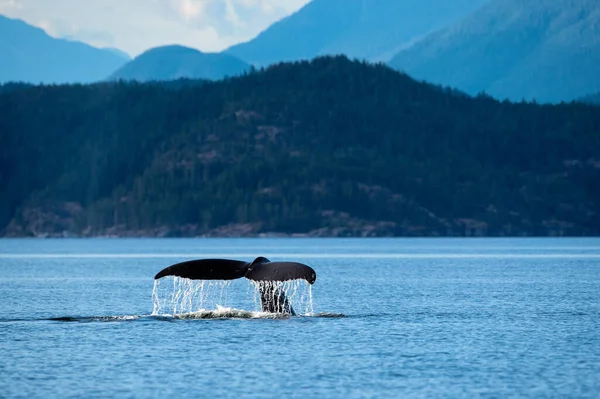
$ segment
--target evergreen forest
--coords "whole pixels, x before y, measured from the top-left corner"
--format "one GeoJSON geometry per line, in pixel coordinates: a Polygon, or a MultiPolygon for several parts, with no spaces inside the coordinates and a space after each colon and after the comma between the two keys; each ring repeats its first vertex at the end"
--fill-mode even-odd
{"type": "Polygon", "coordinates": [[[109,82],[86,85],[43,85],[7,84],[0,87],[0,236],[245,236],[272,235],[347,236],[579,236],[600,234],[600,106],[577,102],[548,105],[500,102],[483,93],[473,97],[451,89],[419,82],[384,65],[355,61],[339,56],[275,65],[221,81],[109,82]]]}

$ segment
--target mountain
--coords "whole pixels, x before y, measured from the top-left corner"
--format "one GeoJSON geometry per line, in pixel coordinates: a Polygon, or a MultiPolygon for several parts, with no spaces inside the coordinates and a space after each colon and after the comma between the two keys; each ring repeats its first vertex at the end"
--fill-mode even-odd
{"type": "Polygon", "coordinates": [[[181,78],[218,80],[226,76],[234,76],[242,74],[250,69],[250,65],[231,55],[219,53],[204,53],[191,48],[175,45],[152,48],[143,53],[129,62],[111,75],[110,80],[135,80],[139,81],[172,80],[181,78]]]}
{"type": "Polygon", "coordinates": [[[596,0],[540,0],[532,1],[510,0],[493,0],[458,23],[429,35],[395,56],[389,63],[393,67],[406,72],[417,78],[458,88],[472,94],[484,91],[498,98],[507,98],[512,100],[531,99],[544,102],[570,101],[591,92],[600,90],[600,35],[597,30],[600,25],[600,3],[596,0]]]}
{"type": "Polygon", "coordinates": [[[148,83],[108,82],[94,85],[38,86],[0,93],[0,232],[5,235],[116,235],[121,236],[303,234],[314,236],[393,235],[415,236],[464,235],[600,235],[600,162],[599,107],[578,103],[557,105],[499,102],[485,95],[472,98],[458,92],[418,82],[383,65],[372,65],[339,57],[326,57],[307,62],[281,64],[235,78],[189,86],[148,83]]]}
{"type": "Polygon", "coordinates": [[[336,54],[344,54],[350,57],[375,61],[386,61],[401,49],[420,37],[432,31],[455,21],[486,0],[379,0],[375,1],[363,0],[313,0],[297,12],[277,22],[248,42],[232,46],[226,52],[257,66],[265,66],[276,62],[309,59],[319,55],[336,54]]]}
{"type": "Polygon", "coordinates": [[[112,52],[96,48],[80,42],[54,38],[45,33],[42,29],[32,26],[20,20],[11,19],[0,15],[0,56],[2,60],[0,64],[0,82],[17,81],[33,83],[86,83],[100,81],[124,64],[126,60],[112,52]]]}
{"type": "Polygon", "coordinates": [[[593,95],[589,95],[581,98],[579,100],[586,103],[595,104],[599,104],[600,106],[600,92],[597,93],[593,95]]]}
{"type": "Polygon", "coordinates": [[[127,53],[119,49],[111,47],[104,47],[103,50],[110,52],[118,56],[119,56],[126,61],[131,61],[131,56],[127,53]]]}
{"type": "Polygon", "coordinates": [[[33,86],[32,84],[20,82],[7,82],[9,83],[0,84],[0,94],[2,94],[20,90],[24,90],[32,88],[33,86]]]}

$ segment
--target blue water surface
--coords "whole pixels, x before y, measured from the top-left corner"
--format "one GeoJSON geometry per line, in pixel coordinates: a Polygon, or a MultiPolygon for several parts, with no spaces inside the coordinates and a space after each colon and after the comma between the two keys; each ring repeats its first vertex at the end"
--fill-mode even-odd
{"type": "Polygon", "coordinates": [[[600,239],[261,239],[0,239],[0,398],[132,397],[380,398],[389,397],[600,397],[600,239]],[[257,316],[252,285],[245,280],[235,280],[215,302],[225,301],[224,306],[248,311],[252,318],[225,314],[216,318],[153,316],[153,277],[159,270],[175,262],[194,258],[217,257],[250,260],[260,255],[276,260],[292,260],[307,263],[317,271],[317,280],[312,289],[313,313],[285,319],[257,316]]]}

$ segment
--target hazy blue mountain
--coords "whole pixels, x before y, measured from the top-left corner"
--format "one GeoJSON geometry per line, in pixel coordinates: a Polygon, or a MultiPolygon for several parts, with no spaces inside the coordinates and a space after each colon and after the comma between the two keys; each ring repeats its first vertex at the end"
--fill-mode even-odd
{"type": "Polygon", "coordinates": [[[297,12],[275,23],[251,41],[233,46],[226,51],[254,65],[267,65],[276,62],[309,59],[319,55],[334,54],[344,54],[350,57],[363,58],[375,61],[387,61],[401,49],[425,34],[456,21],[486,1],[479,0],[313,0],[297,12]]]}
{"type": "Polygon", "coordinates": [[[42,29],[30,25],[20,20],[7,18],[0,15],[0,82],[17,81],[36,83],[64,83],[79,82],[83,83],[98,81],[103,79],[126,62],[124,58],[109,51],[96,48],[80,42],[54,38],[45,33],[42,29]]]}
{"type": "Polygon", "coordinates": [[[126,61],[130,61],[132,59],[130,55],[124,51],[121,50],[117,48],[110,47],[106,47],[102,49],[109,52],[110,52],[122,58],[126,61]]]}
{"type": "Polygon", "coordinates": [[[390,61],[390,65],[421,79],[454,87],[473,94],[483,91],[500,98],[508,98],[513,100],[530,99],[547,102],[569,101],[600,89],[600,2],[596,0],[539,0],[533,1],[511,0],[493,0],[453,26],[435,32],[398,54],[390,61]]]}
{"type": "Polygon", "coordinates": [[[153,48],[138,56],[111,75],[110,79],[116,80],[120,79],[127,80],[147,81],[160,80],[171,80],[183,78],[216,80],[228,76],[238,75],[249,69],[250,65],[231,55],[220,53],[204,53],[194,49],[177,45],[172,45],[153,48]]]}
{"type": "Polygon", "coordinates": [[[579,101],[592,104],[600,104],[600,92],[597,93],[592,95],[585,96],[579,99],[579,101]]]}

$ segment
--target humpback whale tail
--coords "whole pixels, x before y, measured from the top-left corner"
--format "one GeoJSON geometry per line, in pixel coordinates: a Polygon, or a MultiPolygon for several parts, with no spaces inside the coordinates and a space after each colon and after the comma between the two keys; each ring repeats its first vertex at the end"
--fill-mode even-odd
{"type": "Polygon", "coordinates": [[[284,290],[272,283],[303,279],[312,285],[316,280],[316,273],[310,266],[295,262],[272,262],[264,257],[259,257],[251,262],[225,259],[205,259],[186,261],[169,266],[156,274],[155,279],[159,279],[168,276],[175,276],[195,280],[231,280],[244,277],[258,283],[262,310],[266,312],[296,315],[286,296],[284,290]]]}

